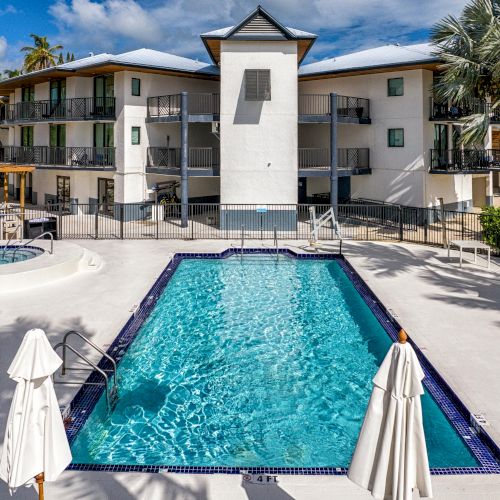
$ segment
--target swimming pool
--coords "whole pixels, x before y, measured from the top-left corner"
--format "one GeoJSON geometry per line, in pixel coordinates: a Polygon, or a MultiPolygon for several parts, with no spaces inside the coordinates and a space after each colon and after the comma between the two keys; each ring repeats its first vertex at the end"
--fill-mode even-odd
{"type": "MultiPolygon", "coordinates": [[[[163,291],[157,286],[144,302],[157,301],[146,318],[134,318],[125,330],[131,335],[116,342],[109,351],[119,358],[120,396],[115,409],[108,417],[103,396],[89,416],[81,414],[83,395],[73,406],[76,423],[71,431],[73,463],[113,467],[120,463],[125,471],[137,466],[210,467],[277,467],[298,469],[325,467],[346,468],[349,464],[372,387],[371,380],[391,343],[386,331],[346,274],[341,259],[319,260],[249,255],[217,259],[184,259],[166,271],[170,280],[163,291]]],[[[426,393],[423,399],[424,422],[431,468],[478,468],[480,463],[430,395],[426,393]]],[[[468,442],[478,439],[463,429],[468,442]]]]}
{"type": "Polygon", "coordinates": [[[5,247],[0,247],[0,265],[4,265],[23,261],[32,259],[44,253],[44,250],[38,247],[30,246],[20,248],[17,246],[12,245],[5,247]]]}

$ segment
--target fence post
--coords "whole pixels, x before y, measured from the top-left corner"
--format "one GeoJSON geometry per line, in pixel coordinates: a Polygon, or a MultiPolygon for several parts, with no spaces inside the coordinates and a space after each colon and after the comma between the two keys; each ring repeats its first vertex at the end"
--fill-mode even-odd
{"type": "Polygon", "coordinates": [[[96,206],[95,216],[94,225],[94,234],[95,232],[94,238],[97,239],[98,239],[98,221],[99,207],[99,203],[97,203],[96,206]]]}
{"type": "Polygon", "coordinates": [[[365,211],[366,229],[366,241],[370,240],[369,239],[369,221],[368,216],[368,205],[365,205],[365,211]]]}
{"type": "Polygon", "coordinates": [[[461,217],[461,238],[464,239],[465,237],[464,217],[464,212],[462,210],[461,217]]]}
{"type": "Polygon", "coordinates": [[[120,230],[120,239],[123,240],[124,234],[124,206],[122,202],[119,206],[119,210],[120,230]]]}
{"type": "Polygon", "coordinates": [[[446,224],[445,217],[444,202],[443,198],[439,198],[440,204],[441,228],[442,226],[442,240],[443,248],[447,248],[447,239],[446,224]]]}
{"type": "Polygon", "coordinates": [[[156,215],[156,238],[158,241],[159,237],[159,212],[160,214],[159,205],[156,199],[155,205],[156,215]]]}
{"type": "Polygon", "coordinates": [[[429,209],[425,209],[424,218],[424,243],[427,244],[428,240],[428,219],[429,219],[428,215],[429,209]]]}
{"type": "Polygon", "coordinates": [[[62,238],[62,233],[63,235],[62,226],[62,204],[59,204],[58,206],[58,210],[59,228],[59,233],[58,235],[61,240],[62,238]]]}
{"type": "Polygon", "coordinates": [[[399,216],[399,240],[402,241],[404,240],[404,233],[403,214],[403,209],[402,205],[400,205],[398,206],[399,216]]]}

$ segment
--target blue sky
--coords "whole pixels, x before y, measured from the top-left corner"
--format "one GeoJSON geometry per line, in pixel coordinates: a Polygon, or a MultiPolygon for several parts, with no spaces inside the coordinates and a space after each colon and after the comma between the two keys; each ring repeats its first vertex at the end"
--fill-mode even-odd
{"type": "MultiPolygon", "coordinates": [[[[22,63],[21,46],[30,45],[29,33],[47,35],[52,44],[59,43],[79,57],[85,56],[90,52],[107,52],[116,53],[146,47],[208,61],[208,56],[198,35],[203,32],[235,24],[256,7],[256,2],[242,0],[0,0],[0,70],[18,68],[22,63]]],[[[307,58],[307,63],[362,49],[393,43],[407,44],[427,41],[429,27],[448,14],[458,15],[467,1],[460,0],[262,0],[262,6],[285,25],[317,33],[319,37],[307,58]]]]}

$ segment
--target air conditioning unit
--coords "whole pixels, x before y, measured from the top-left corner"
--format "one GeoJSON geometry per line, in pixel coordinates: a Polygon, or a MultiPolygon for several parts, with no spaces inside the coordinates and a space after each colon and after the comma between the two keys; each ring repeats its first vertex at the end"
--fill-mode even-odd
{"type": "Polygon", "coordinates": [[[214,134],[219,140],[220,138],[220,122],[212,122],[212,134],[214,134]]]}

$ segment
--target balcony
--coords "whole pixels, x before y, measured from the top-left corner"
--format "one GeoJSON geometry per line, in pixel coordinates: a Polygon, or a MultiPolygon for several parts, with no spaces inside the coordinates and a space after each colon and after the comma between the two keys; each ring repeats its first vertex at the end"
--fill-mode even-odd
{"type": "MultiPolygon", "coordinates": [[[[330,122],[330,94],[299,94],[298,99],[298,107],[299,123],[325,123],[330,122]]],[[[371,124],[370,114],[369,99],[337,95],[337,112],[338,122],[343,123],[371,124]]]]}
{"type": "MultiPolygon", "coordinates": [[[[330,176],[330,148],[299,148],[298,153],[298,162],[299,176],[330,176]]],[[[341,148],[337,150],[338,166],[338,176],[344,176],[370,174],[371,170],[369,164],[369,148],[341,148]]]]}
{"type": "MultiPolygon", "coordinates": [[[[188,121],[193,122],[204,122],[219,121],[220,109],[220,94],[214,93],[189,93],[187,97],[188,106],[188,121]]],[[[147,122],[171,122],[180,121],[181,117],[181,94],[168,95],[152,97],[148,97],[147,102],[147,122]]]]}
{"type": "Polygon", "coordinates": [[[457,104],[445,103],[440,103],[430,96],[430,121],[440,121],[455,122],[473,114],[478,114],[491,113],[491,123],[500,123],[500,109],[497,109],[492,112],[489,104],[484,101],[477,99],[457,104]]]}
{"type": "Polygon", "coordinates": [[[8,124],[40,122],[71,121],[86,121],[115,120],[115,98],[111,97],[96,98],[90,97],[86,98],[74,98],[57,101],[46,100],[36,101],[19,102],[14,104],[4,104],[0,110],[0,117],[3,122],[8,124]]]}
{"type": "Polygon", "coordinates": [[[448,150],[441,150],[431,149],[431,160],[430,173],[437,174],[484,173],[491,171],[500,171],[500,150],[496,149],[480,150],[462,150],[458,149],[448,150]]]}
{"type": "Polygon", "coordinates": [[[38,146],[24,147],[26,146],[2,146],[0,149],[0,162],[16,164],[22,164],[35,165],[39,168],[70,170],[115,170],[115,147],[60,147],[38,146]]]}
{"type": "MultiPolygon", "coordinates": [[[[180,175],[181,155],[181,148],[148,147],[147,154],[147,165],[146,169],[147,173],[155,173],[167,175],[180,175]]],[[[188,163],[189,175],[196,176],[211,176],[220,174],[220,151],[218,148],[204,147],[191,147],[188,151],[188,163]]]]}

